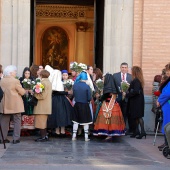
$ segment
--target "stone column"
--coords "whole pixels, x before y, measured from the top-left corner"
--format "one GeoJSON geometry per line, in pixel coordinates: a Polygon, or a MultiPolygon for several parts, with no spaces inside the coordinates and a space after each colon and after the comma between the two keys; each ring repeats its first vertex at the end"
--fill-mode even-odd
{"type": "Polygon", "coordinates": [[[84,53],[84,51],[85,47],[84,49],[85,45],[85,32],[77,32],[76,41],[77,39],[76,44],[76,57],[75,58],[78,63],[80,63],[78,62],[84,63],[84,58],[85,60],[84,56],[85,58],[84,53]]]}
{"type": "Polygon", "coordinates": [[[3,66],[4,67],[11,64],[16,65],[18,68],[18,74],[21,76],[22,71],[25,66],[29,66],[30,50],[30,0],[1,0],[1,25],[0,29],[1,33],[0,42],[1,42],[0,47],[0,57],[1,55],[0,61],[3,66]]]}
{"type": "Polygon", "coordinates": [[[88,59],[86,55],[85,57],[86,51],[86,33],[87,35],[86,31],[88,28],[88,23],[86,22],[77,22],[76,25],[77,32],[76,35],[76,58],[75,56],[76,62],[81,63],[85,63],[87,64],[88,59]]]}
{"type": "Polygon", "coordinates": [[[132,64],[132,50],[133,30],[133,0],[105,0],[105,4],[104,23],[104,44],[103,65],[103,72],[108,72],[112,73],[116,72],[120,70],[120,64],[123,62],[127,62],[131,68],[132,64]]]}

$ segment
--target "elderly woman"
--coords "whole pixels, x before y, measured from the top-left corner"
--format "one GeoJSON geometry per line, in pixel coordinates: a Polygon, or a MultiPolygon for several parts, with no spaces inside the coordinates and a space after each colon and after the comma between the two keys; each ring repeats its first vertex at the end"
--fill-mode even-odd
{"type": "MultiPolygon", "coordinates": [[[[0,112],[2,113],[0,121],[1,126],[4,137],[6,143],[8,143],[10,142],[7,138],[8,131],[9,127],[10,117],[13,116],[14,125],[13,138],[13,144],[14,144],[20,143],[20,139],[21,119],[21,112],[24,112],[24,106],[23,101],[21,96],[25,94],[25,90],[22,87],[19,80],[15,78],[17,73],[17,69],[16,66],[10,65],[4,69],[4,78],[1,80],[0,85],[4,93],[3,99],[2,99],[0,108],[0,112]]],[[[2,143],[2,138],[0,135],[0,137],[2,143]]]]}
{"type": "Polygon", "coordinates": [[[34,113],[33,113],[35,116],[35,128],[41,129],[40,130],[40,134],[42,136],[34,141],[38,142],[44,142],[48,140],[47,131],[46,133],[47,121],[48,115],[52,114],[51,113],[51,107],[52,103],[51,98],[52,90],[52,86],[48,78],[50,74],[47,70],[42,70],[40,73],[41,82],[44,87],[44,90],[40,93],[35,93],[34,96],[38,99],[38,103],[37,106],[34,107],[34,113]]]}

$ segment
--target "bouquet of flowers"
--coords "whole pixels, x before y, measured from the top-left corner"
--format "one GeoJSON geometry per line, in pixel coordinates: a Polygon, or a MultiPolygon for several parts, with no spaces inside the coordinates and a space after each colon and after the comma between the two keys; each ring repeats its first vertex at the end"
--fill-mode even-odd
{"type": "Polygon", "coordinates": [[[77,62],[71,62],[70,65],[70,69],[76,71],[78,64],[77,62]]]}
{"type": "Polygon", "coordinates": [[[69,80],[65,80],[63,83],[65,89],[70,90],[71,90],[73,85],[74,85],[74,81],[71,79],[67,79],[69,80]]]}
{"type": "Polygon", "coordinates": [[[96,85],[99,91],[99,93],[101,93],[103,89],[104,85],[104,84],[103,80],[99,79],[97,80],[96,81],[96,85]]]}
{"type": "Polygon", "coordinates": [[[38,94],[42,92],[44,90],[44,86],[40,81],[40,79],[36,79],[36,83],[33,87],[33,91],[38,94]]]}
{"type": "MultiPolygon", "coordinates": [[[[128,82],[124,81],[122,82],[121,83],[121,91],[123,92],[127,92],[128,89],[130,85],[128,82]]],[[[123,94],[122,96],[122,100],[124,100],[125,96],[123,94]]]]}
{"type": "Polygon", "coordinates": [[[28,89],[28,90],[32,89],[35,84],[35,82],[30,80],[31,79],[25,79],[22,81],[24,89],[28,89]]]}
{"type": "Polygon", "coordinates": [[[82,63],[77,64],[79,63],[76,62],[72,62],[74,63],[70,63],[70,69],[80,73],[81,71],[86,70],[87,70],[87,65],[82,63]]]}
{"type": "Polygon", "coordinates": [[[79,63],[77,66],[77,72],[80,72],[84,70],[87,70],[87,65],[82,63],[79,63]]]}
{"type": "Polygon", "coordinates": [[[126,92],[128,89],[130,85],[128,82],[124,81],[122,82],[121,83],[121,88],[122,92],[126,92]]]}

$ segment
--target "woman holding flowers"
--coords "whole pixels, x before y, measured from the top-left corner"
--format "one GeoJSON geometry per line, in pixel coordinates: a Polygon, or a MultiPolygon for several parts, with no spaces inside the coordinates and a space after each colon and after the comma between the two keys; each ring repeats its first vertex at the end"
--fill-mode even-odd
{"type": "MultiPolygon", "coordinates": [[[[64,91],[68,92],[68,91],[72,90],[72,89],[74,82],[72,79],[69,79],[68,72],[67,70],[63,70],[61,71],[62,73],[62,80],[64,87],[64,91]]],[[[70,102],[72,101],[73,97],[73,95],[72,94],[68,94],[68,96],[67,94],[68,100],[72,100],[70,102]]]]}
{"type": "MultiPolygon", "coordinates": [[[[144,95],[143,90],[144,86],[144,82],[142,70],[141,68],[137,66],[133,66],[132,69],[132,81],[128,90],[126,93],[125,97],[128,98],[127,109],[127,111],[131,118],[136,122],[136,126],[133,130],[133,134],[129,137],[140,139],[145,136],[146,139],[146,133],[144,127],[144,123],[143,119],[144,115],[144,95]],[[141,129],[141,134],[138,129],[138,125],[140,125],[141,129]]],[[[124,91],[123,93],[125,93],[124,91]]]]}
{"type": "Polygon", "coordinates": [[[98,136],[103,135],[108,137],[104,140],[108,140],[112,139],[112,136],[120,136],[125,135],[125,125],[122,113],[119,105],[116,101],[118,90],[116,87],[114,79],[112,75],[110,74],[106,74],[104,77],[104,83],[103,94],[101,98],[101,102],[99,106],[101,105],[100,109],[97,110],[97,118],[95,122],[94,131],[93,135],[98,136]]]}
{"type": "Polygon", "coordinates": [[[94,68],[93,73],[93,83],[95,91],[94,95],[93,96],[94,102],[93,109],[93,113],[96,113],[96,105],[98,104],[99,100],[98,100],[101,94],[102,94],[103,88],[103,83],[104,85],[102,78],[103,78],[103,74],[101,70],[98,68],[94,68]]]}
{"type": "MultiPolygon", "coordinates": [[[[26,91],[26,94],[23,96],[22,97],[24,104],[25,113],[24,111],[22,114],[22,121],[21,128],[24,129],[34,129],[34,120],[33,111],[33,107],[34,106],[30,105],[29,100],[30,99],[32,94],[31,95],[32,91],[32,86],[34,83],[34,81],[31,75],[31,72],[29,68],[27,67],[25,67],[23,71],[22,77],[19,78],[21,79],[19,79],[22,86],[26,91]]],[[[21,135],[29,135],[29,132],[25,131],[22,131],[21,135]]]]}
{"type": "Polygon", "coordinates": [[[38,142],[44,142],[48,140],[47,131],[46,133],[47,121],[48,115],[50,115],[52,111],[51,110],[52,100],[51,102],[52,86],[48,78],[50,74],[47,70],[42,70],[40,73],[41,83],[37,83],[34,87],[34,95],[38,100],[37,106],[34,106],[35,124],[35,128],[41,129],[40,130],[40,134],[42,136],[34,141],[38,142]]]}

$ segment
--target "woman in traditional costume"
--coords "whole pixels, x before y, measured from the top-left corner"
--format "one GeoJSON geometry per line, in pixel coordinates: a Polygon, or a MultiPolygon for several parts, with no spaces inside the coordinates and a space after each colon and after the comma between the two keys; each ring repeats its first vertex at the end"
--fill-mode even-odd
{"type": "Polygon", "coordinates": [[[110,138],[113,136],[120,136],[125,135],[125,125],[122,113],[119,104],[116,102],[117,92],[118,94],[113,77],[111,74],[106,74],[104,77],[104,82],[103,95],[101,98],[100,107],[101,105],[100,109],[97,110],[97,118],[95,122],[94,130],[93,134],[96,136],[98,136],[102,135],[107,136],[106,140],[112,139],[110,138]]]}
{"type": "Polygon", "coordinates": [[[79,125],[83,125],[84,129],[85,137],[85,141],[89,141],[90,140],[88,137],[89,124],[90,124],[94,123],[92,121],[91,111],[90,110],[89,103],[91,100],[91,92],[90,88],[86,83],[87,79],[88,81],[87,73],[82,71],[76,79],[75,83],[73,87],[73,94],[75,98],[75,102],[76,102],[74,106],[74,111],[72,120],[74,124],[73,125],[73,134],[72,139],[73,141],[76,140],[76,136],[78,128],[79,125]]]}
{"type": "Polygon", "coordinates": [[[56,132],[55,136],[60,136],[64,137],[65,135],[65,127],[71,125],[72,125],[71,118],[71,117],[73,110],[74,112],[73,107],[70,101],[70,100],[65,96],[69,94],[69,91],[67,92],[64,91],[64,88],[62,80],[62,75],[60,70],[53,69],[53,68],[48,65],[44,68],[50,72],[50,74],[49,79],[52,84],[52,114],[49,116],[48,121],[48,128],[54,129],[54,128],[56,129],[55,134],[56,132]]]}
{"type": "Polygon", "coordinates": [[[22,77],[19,78],[21,79],[19,79],[22,86],[27,92],[23,97],[22,95],[22,100],[23,98],[25,112],[22,113],[22,120],[21,127],[22,129],[21,136],[29,136],[30,134],[28,130],[27,132],[27,129],[32,130],[30,129],[35,129],[34,124],[34,119],[33,110],[34,106],[30,105],[29,100],[31,97],[32,96],[30,92],[32,90],[31,87],[31,85],[29,88],[25,86],[24,85],[23,81],[30,81],[30,85],[31,84],[33,80],[34,81],[33,77],[31,76],[31,72],[29,68],[27,67],[25,67],[23,71],[22,77]]]}

